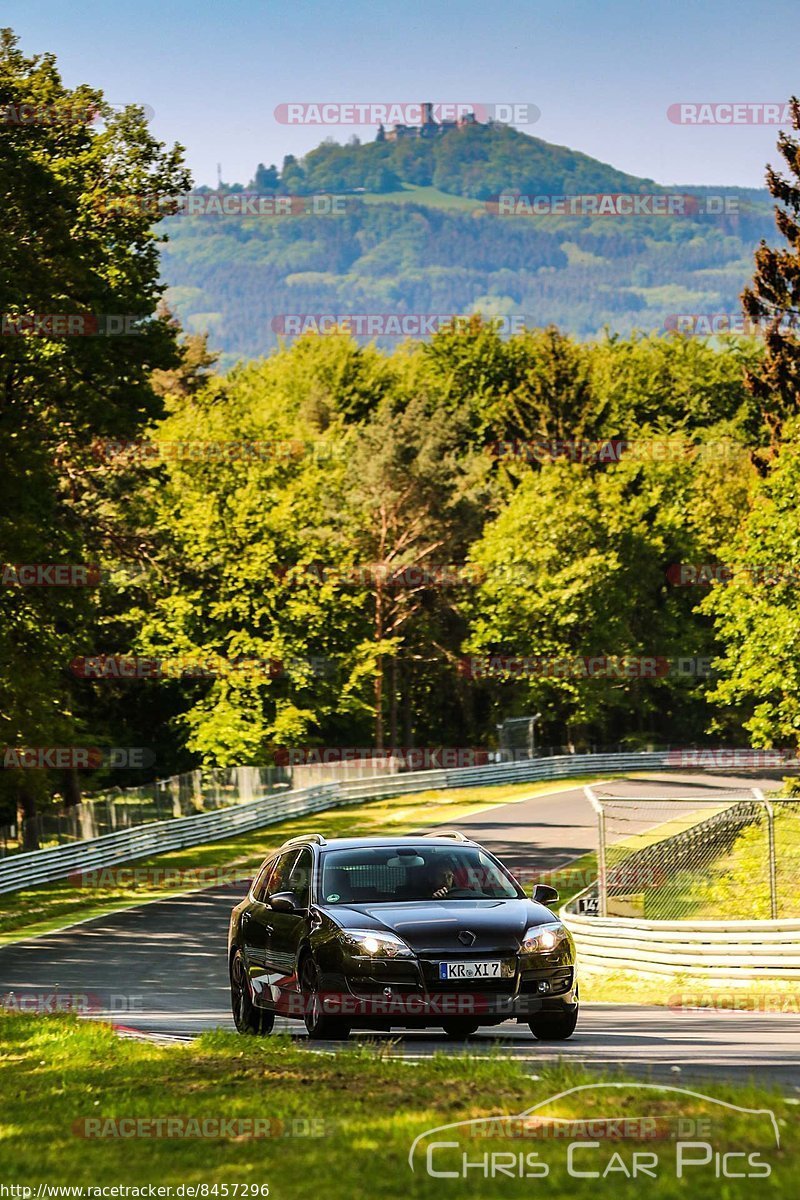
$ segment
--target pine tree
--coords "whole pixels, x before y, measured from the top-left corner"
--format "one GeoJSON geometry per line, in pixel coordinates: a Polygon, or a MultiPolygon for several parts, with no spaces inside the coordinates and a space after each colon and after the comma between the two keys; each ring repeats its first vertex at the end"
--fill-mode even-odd
{"type": "Polygon", "coordinates": [[[777,202],[775,209],[776,226],[788,243],[787,247],[775,249],[762,240],[755,254],[754,282],[742,292],[742,301],[746,315],[764,328],[765,354],[759,369],[747,373],[747,386],[761,404],[764,419],[771,431],[773,442],[778,440],[783,419],[798,411],[800,396],[800,338],[797,333],[800,316],[800,141],[795,135],[800,129],[800,103],[795,96],[789,100],[794,134],[779,133],[778,148],[790,174],[785,177],[768,165],[766,176],[767,187],[777,202]]]}

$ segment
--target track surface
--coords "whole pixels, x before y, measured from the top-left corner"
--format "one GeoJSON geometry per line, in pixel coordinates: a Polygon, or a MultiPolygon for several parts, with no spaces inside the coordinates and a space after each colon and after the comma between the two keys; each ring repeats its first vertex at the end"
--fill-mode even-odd
{"type": "MultiPolygon", "coordinates": [[[[57,933],[0,948],[0,996],[12,992],[19,1007],[87,1005],[99,1017],[111,1018],[131,1033],[168,1040],[190,1038],[208,1027],[231,1029],[225,947],[229,913],[244,891],[238,887],[213,889],[156,902],[95,919],[57,933]]],[[[791,1015],[763,1015],[741,1012],[585,1004],[573,1039],[555,1046],[536,1042],[526,1027],[511,1022],[483,1031],[459,1048],[435,1031],[352,1034],[380,1041],[394,1040],[396,1054],[409,1059],[439,1051],[484,1055],[500,1050],[535,1066],[558,1058],[602,1066],[625,1066],[626,1071],[695,1079],[715,1075],[768,1075],[786,1086],[800,1085],[800,1018],[791,1015]]],[[[466,817],[457,826],[517,868],[556,869],[596,846],[595,817],[580,788],[526,799],[466,817]]],[[[614,783],[614,794],[708,796],[712,789],[749,786],[755,781],[732,777],[653,776],[614,783]]],[[[303,1025],[279,1018],[276,1026],[305,1043],[303,1025]]],[[[678,990],[665,983],[665,999],[678,990]]],[[[317,1051],[332,1048],[315,1042],[317,1051]]]]}

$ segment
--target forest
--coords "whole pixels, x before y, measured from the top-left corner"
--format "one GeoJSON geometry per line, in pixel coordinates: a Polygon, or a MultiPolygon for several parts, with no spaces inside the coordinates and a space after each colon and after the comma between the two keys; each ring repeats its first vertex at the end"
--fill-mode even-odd
{"type": "MultiPolygon", "coordinates": [[[[799,193],[775,177],[789,249],[759,248],[744,306],[751,320],[782,319],[766,336],[699,338],[681,332],[605,334],[584,342],[546,320],[504,337],[489,311],[456,318],[428,340],[365,346],[342,330],[306,336],[221,371],[214,339],[183,328],[165,300],[163,269],[179,240],[134,206],[96,202],[146,193],[180,197],[191,186],[179,148],[158,144],[135,106],[114,112],[98,91],[66,89],[51,58],[27,59],[7,30],[0,44],[0,82],[5,96],[72,114],[82,106],[103,119],[9,125],[0,144],[5,220],[0,236],[2,312],[9,322],[0,344],[0,548],[0,736],[6,769],[0,777],[0,817],[104,786],[119,747],[142,749],[125,782],[204,765],[268,764],[289,747],[493,747],[502,720],[539,711],[544,745],[655,744],[796,745],[800,719],[795,591],[798,560],[797,342],[783,319],[792,307],[799,193]],[[38,770],[19,770],[24,748],[99,747],[87,760],[45,755],[38,770]],[[56,316],[115,316],[71,337],[56,316]]],[[[415,235],[400,237],[392,210],[374,208],[368,230],[328,224],[330,244],[314,248],[301,221],[275,229],[271,253],[297,235],[312,270],[338,254],[344,271],[358,247],[359,276],[392,274],[392,262],[425,260],[428,272],[478,269],[493,243],[467,240],[472,218],[406,211],[415,235]]],[[[507,226],[508,284],[526,304],[526,273],[557,266],[563,253],[549,233],[507,226]]],[[[242,288],[263,289],[244,257],[236,268],[242,288]]],[[[242,224],[223,233],[246,244],[252,233],[242,224]]],[[[317,312],[326,299],[311,282],[307,295],[317,312]]],[[[419,281],[419,304],[432,302],[428,282],[419,281]]],[[[794,163],[797,145],[788,138],[783,157],[794,163]]]]}

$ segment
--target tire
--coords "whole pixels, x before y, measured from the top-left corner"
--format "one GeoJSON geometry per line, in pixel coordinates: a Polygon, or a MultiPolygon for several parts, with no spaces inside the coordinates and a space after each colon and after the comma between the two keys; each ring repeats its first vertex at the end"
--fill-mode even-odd
{"type": "Polygon", "coordinates": [[[346,1020],[325,1014],[319,997],[319,972],[311,956],[304,958],[300,973],[300,988],[303,1000],[304,1020],[309,1038],[316,1040],[337,1040],[349,1038],[351,1028],[346,1020]]]}
{"type": "Polygon", "coordinates": [[[231,1004],[234,1021],[238,1032],[242,1034],[260,1036],[269,1034],[273,1029],[275,1018],[274,1013],[258,1008],[253,1005],[250,987],[245,964],[241,951],[237,950],[232,958],[230,970],[231,990],[231,1004]]]}
{"type": "Polygon", "coordinates": [[[455,1019],[447,1021],[442,1025],[446,1036],[451,1039],[456,1040],[463,1040],[475,1034],[479,1028],[479,1024],[468,1020],[462,1020],[455,1019]]]}
{"type": "Polygon", "coordinates": [[[570,1039],[576,1027],[578,1015],[578,1006],[570,1010],[566,1009],[561,1012],[542,1012],[530,1020],[529,1026],[535,1038],[546,1041],[557,1041],[570,1039]]]}

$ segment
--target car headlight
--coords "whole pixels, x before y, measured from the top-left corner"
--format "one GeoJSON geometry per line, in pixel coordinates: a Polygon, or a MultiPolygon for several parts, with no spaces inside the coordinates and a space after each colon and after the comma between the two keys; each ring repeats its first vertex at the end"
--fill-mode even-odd
{"type": "Polygon", "coordinates": [[[529,954],[552,951],[568,936],[567,930],[563,924],[556,922],[541,925],[529,928],[521,944],[520,953],[529,954]]]}
{"type": "Polygon", "coordinates": [[[388,958],[413,957],[413,950],[397,935],[388,931],[358,930],[343,930],[340,936],[345,945],[351,952],[359,955],[380,958],[384,957],[388,958]]]}

